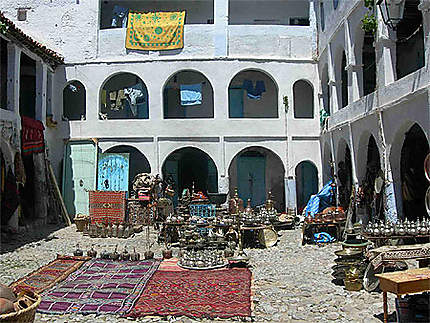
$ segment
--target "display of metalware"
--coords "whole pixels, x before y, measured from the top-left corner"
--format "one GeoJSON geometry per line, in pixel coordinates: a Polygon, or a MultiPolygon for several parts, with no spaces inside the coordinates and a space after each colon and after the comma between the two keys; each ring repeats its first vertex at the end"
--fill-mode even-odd
{"type": "Polygon", "coordinates": [[[215,249],[205,249],[203,250],[187,250],[183,253],[181,258],[178,263],[178,265],[184,268],[191,269],[211,269],[220,268],[226,266],[228,263],[224,256],[223,251],[215,249]]]}
{"type": "Polygon", "coordinates": [[[370,223],[364,228],[363,233],[366,235],[373,237],[379,237],[402,236],[424,236],[430,234],[430,220],[426,219],[422,220],[418,219],[417,221],[400,221],[396,224],[389,222],[382,222],[382,221],[370,223]]]}

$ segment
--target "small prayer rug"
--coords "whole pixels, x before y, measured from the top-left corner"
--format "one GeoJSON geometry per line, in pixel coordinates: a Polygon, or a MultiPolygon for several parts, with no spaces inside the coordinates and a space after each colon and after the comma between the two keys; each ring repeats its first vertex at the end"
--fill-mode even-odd
{"type": "Polygon", "coordinates": [[[181,268],[177,263],[178,263],[179,259],[177,258],[171,258],[167,259],[163,259],[159,267],[158,271],[171,271],[169,272],[178,271],[187,271],[188,269],[181,268]]]}
{"type": "Polygon", "coordinates": [[[69,276],[73,272],[75,271],[91,258],[82,256],[67,256],[57,255],[57,259],[29,274],[10,285],[16,292],[23,290],[29,290],[33,292],[40,293],[60,282],[69,276]]]}
{"type": "Polygon", "coordinates": [[[51,314],[59,314],[75,312],[82,314],[88,314],[92,313],[101,314],[124,314],[130,311],[141,294],[148,281],[157,269],[160,263],[158,260],[132,261],[117,261],[98,259],[93,259],[57,286],[45,292],[42,296],[42,301],[38,309],[39,312],[51,314]]]}
{"type": "Polygon", "coordinates": [[[247,317],[251,316],[251,281],[252,275],[249,269],[245,268],[234,268],[230,269],[205,271],[192,270],[177,272],[157,271],[150,281],[135,306],[127,316],[138,317],[149,315],[155,315],[166,316],[170,315],[177,316],[183,316],[202,318],[220,318],[247,317]]]}
{"type": "Polygon", "coordinates": [[[89,191],[89,213],[90,219],[92,224],[97,223],[104,223],[115,224],[124,222],[125,218],[126,200],[126,191],[89,191]]]}
{"type": "Polygon", "coordinates": [[[21,136],[22,146],[22,155],[30,155],[34,153],[44,152],[44,126],[42,122],[28,117],[23,116],[21,117],[22,127],[22,132],[21,136]]]}
{"type": "Polygon", "coordinates": [[[147,50],[166,50],[183,48],[184,27],[185,19],[185,11],[180,11],[178,12],[152,12],[148,13],[134,12],[130,12],[128,16],[128,22],[125,47],[128,49],[147,50]]]}

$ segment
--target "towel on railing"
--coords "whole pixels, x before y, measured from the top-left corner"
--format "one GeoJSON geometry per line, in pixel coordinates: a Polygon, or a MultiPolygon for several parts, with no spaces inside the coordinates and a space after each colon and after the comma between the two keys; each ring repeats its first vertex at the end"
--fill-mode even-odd
{"type": "Polygon", "coordinates": [[[197,84],[180,85],[180,89],[181,105],[183,106],[198,105],[202,104],[202,87],[201,82],[197,84]]]}
{"type": "Polygon", "coordinates": [[[183,42],[185,15],[185,11],[179,11],[177,12],[152,12],[148,13],[134,12],[130,12],[128,16],[128,21],[126,39],[126,43],[125,45],[127,49],[148,50],[166,50],[183,48],[183,42]]]}

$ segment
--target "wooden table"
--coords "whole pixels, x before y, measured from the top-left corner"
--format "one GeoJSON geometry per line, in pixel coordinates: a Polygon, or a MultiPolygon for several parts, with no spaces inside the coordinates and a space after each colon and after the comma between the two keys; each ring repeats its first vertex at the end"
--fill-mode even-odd
{"type": "Polygon", "coordinates": [[[380,283],[380,287],[383,292],[383,303],[384,319],[384,323],[388,323],[388,316],[387,293],[390,292],[395,294],[398,296],[415,293],[421,293],[426,291],[430,291],[430,268],[419,268],[417,269],[411,269],[404,271],[400,271],[388,273],[376,274],[375,276],[379,278],[380,283]]]}

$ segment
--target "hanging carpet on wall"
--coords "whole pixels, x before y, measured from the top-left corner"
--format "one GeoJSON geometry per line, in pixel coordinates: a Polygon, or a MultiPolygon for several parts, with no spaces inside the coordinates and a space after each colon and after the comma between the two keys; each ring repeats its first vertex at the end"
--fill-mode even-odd
{"type": "Polygon", "coordinates": [[[23,116],[21,117],[22,125],[22,134],[21,138],[22,144],[22,155],[29,155],[33,153],[38,153],[44,151],[44,134],[43,132],[45,128],[41,122],[37,120],[27,117],[23,116]]]}
{"type": "Polygon", "coordinates": [[[153,12],[149,13],[131,12],[129,13],[125,47],[128,49],[147,50],[166,50],[183,48],[184,25],[185,19],[185,11],[180,11],[178,12],[153,12]]]}

